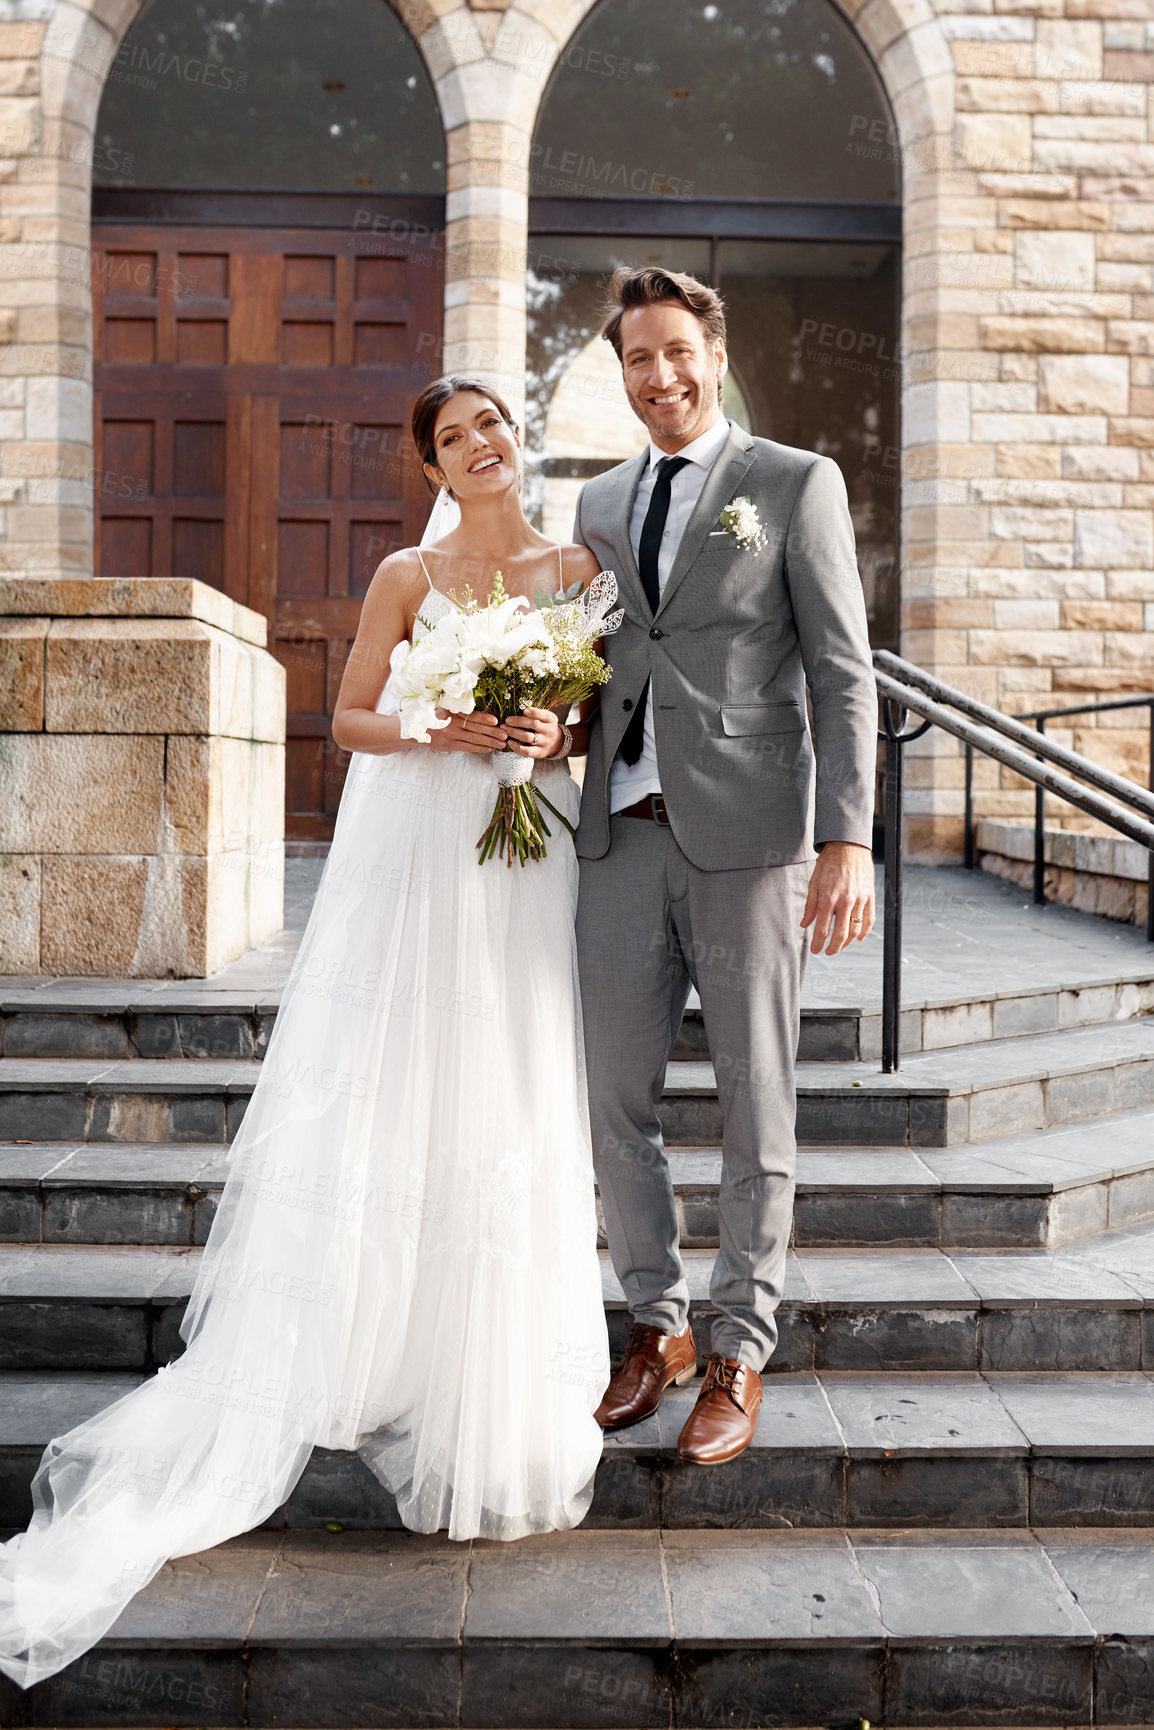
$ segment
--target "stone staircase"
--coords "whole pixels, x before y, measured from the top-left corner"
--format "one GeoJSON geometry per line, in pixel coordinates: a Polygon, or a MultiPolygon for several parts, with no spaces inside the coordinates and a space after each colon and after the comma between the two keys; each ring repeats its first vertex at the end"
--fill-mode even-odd
{"type": "MultiPolygon", "coordinates": [[[[903,1063],[899,1076],[879,1074],[878,941],[809,967],[799,1066],[799,1183],[780,1333],[754,1447],[727,1467],[707,1472],[677,1462],[674,1441],[696,1389],[671,1392],[654,1420],[607,1439],[591,1514],[580,1531],[505,1545],[417,1537],[400,1529],[393,1503],[356,1455],[318,1450],[287,1504],[258,1532],[166,1567],[93,1653],[26,1695],[0,1679],[0,1724],[269,1725],[857,1725],[1138,1725],[1154,1715],[1154,954],[1138,933],[1060,909],[1024,907],[1020,891],[964,872],[909,872],[903,1063]]],[[[0,1527],[21,1528],[30,1516],[29,1483],[46,1441],[126,1391],[181,1349],[177,1326],[224,1177],[224,1153],[254,1083],[293,942],[287,939],[203,982],[4,981],[0,989],[0,1527]]],[[[719,1109],[700,1012],[690,1006],[670,1067],[662,1113],[672,1153],[697,1337],[708,1348],[709,1276],[717,1234],[719,1109]]],[[[605,1300],[615,1346],[627,1325],[619,1289],[606,1261],[605,1300]]]]}

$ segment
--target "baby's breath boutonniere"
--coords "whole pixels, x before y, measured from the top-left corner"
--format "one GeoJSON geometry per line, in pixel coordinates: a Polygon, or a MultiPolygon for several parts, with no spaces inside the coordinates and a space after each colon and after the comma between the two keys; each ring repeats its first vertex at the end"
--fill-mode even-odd
{"type": "Polygon", "coordinates": [[[722,510],[719,520],[724,531],[732,535],[740,547],[757,552],[765,546],[767,537],[760,521],[756,507],[747,496],[739,496],[722,510]]]}

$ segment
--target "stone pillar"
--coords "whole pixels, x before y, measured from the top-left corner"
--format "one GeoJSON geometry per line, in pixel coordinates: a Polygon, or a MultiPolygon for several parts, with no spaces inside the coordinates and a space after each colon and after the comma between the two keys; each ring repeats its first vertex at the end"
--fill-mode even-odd
{"type": "Polygon", "coordinates": [[[93,471],[90,192],[94,123],[106,70],[115,49],[114,6],[104,6],[105,19],[89,16],[86,7],[63,4],[19,10],[23,16],[0,23],[0,245],[0,508],[0,568],[44,575],[86,575],[92,568],[93,522],[98,485],[93,471]]]}
{"type": "Polygon", "coordinates": [[[265,648],[266,620],[202,583],[179,579],[74,579],[0,578],[0,973],[166,977],[205,976],[281,928],[283,911],[285,674],[265,648]]]}
{"type": "Polygon", "coordinates": [[[532,133],[540,98],[557,58],[587,6],[587,0],[470,0],[469,5],[444,6],[435,24],[418,36],[432,71],[447,135],[446,269],[443,370],[479,374],[503,394],[523,424],[528,248],[528,198],[532,185],[532,133]]]}

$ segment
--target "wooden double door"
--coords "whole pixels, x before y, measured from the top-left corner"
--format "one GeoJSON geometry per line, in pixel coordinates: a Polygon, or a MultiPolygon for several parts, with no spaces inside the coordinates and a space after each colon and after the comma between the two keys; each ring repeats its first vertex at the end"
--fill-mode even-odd
{"type": "Polygon", "coordinates": [[[443,289],[443,207],[438,200],[402,199],[385,206],[323,197],[103,193],[93,205],[97,571],[103,576],[197,577],[268,617],[271,646],[288,677],[287,836],[320,841],[330,836],[347,760],[331,743],[329,718],[372,571],[391,550],[419,539],[431,501],[406,432],[412,400],[440,368],[443,289]]]}

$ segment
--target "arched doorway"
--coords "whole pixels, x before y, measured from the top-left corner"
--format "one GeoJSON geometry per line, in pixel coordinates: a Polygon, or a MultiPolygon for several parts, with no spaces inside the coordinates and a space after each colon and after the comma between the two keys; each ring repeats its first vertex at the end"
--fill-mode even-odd
{"type": "Polygon", "coordinates": [[[390,550],[418,539],[429,509],[424,480],[406,453],[405,429],[413,396],[440,369],[446,148],[435,96],[423,59],[386,0],[242,0],[222,15],[184,0],[153,0],[123,40],[105,88],[97,124],[93,201],[96,465],[103,478],[95,554],[100,575],[198,577],[267,615],[271,645],[288,672],[287,831],[290,840],[323,842],[330,836],[346,762],[330,743],[329,716],[371,572],[390,550]]]}
{"type": "Polygon", "coordinates": [[[540,106],[531,154],[527,414],[530,452],[538,458],[532,496],[549,533],[571,532],[573,497],[583,479],[641,448],[645,434],[624,408],[616,359],[597,336],[603,282],[616,263],[660,263],[695,274],[717,287],[726,299],[733,388],[725,411],[758,435],[820,451],[836,459],[846,477],[874,643],[898,647],[899,463],[900,165],[889,102],[866,47],[830,0],[663,0],[658,24],[650,0],[600,0],[561,54],[540,106]]]}

